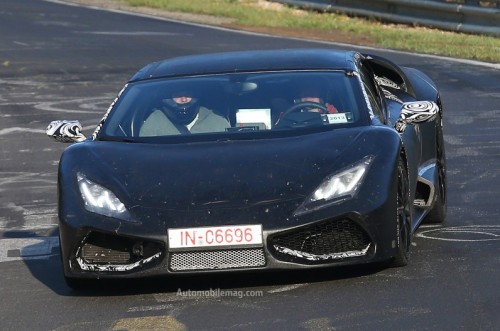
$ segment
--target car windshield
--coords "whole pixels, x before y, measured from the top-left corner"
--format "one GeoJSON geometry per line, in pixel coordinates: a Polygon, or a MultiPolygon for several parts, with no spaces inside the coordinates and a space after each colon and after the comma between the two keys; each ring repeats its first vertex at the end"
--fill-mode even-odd
{"type": "Polygon", "coordinates": [[[366,124],[364,99],[356,76],[350,75],[343,71],[302,71],[284,72],[241,73],[197,76],[157,79],[131,83],[126,87],[107,117],[98,135],[100,139],[110,138],[136,140],[146,140],[158,137],[169,137],[183,135],[223,135],[230,139],[239,134],[253,135],[277,132],[328,130],[335,128],[355,126],[366,124]]]}

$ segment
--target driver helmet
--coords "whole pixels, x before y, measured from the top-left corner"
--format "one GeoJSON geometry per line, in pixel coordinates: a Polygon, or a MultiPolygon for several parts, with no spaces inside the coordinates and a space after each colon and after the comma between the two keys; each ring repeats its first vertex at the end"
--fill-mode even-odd
{"type": "Polygon", "coordinates": [[[174,122],[182,125],[186,125],[190,123],[195,119],[198,114],[200,106],[199,105],[198,98],[195,98],[193,93],[191,89],[187,88],[180,88],[171,93],[170,97],[163,100],[166,107],[165,108],[166,113],[170,120],[174,122]]]}
{"type": "Polygon", "coordinates": [[[306,87],[299,92],[299,98],[295,99],[295,103],[304,102],[312,102],[319,103],[323,104],[324,102],[322,95],[322,93],[313,87],[306,87]]]}
{"type": "MultiPolygon", "coordinates": [[[[294,104],[307,103],[311,103],[324,105],[324,88],[316,83],[311,83],[313,84],[302,85],[299,89],[294,100],[294,104]]],[[[312,112],[317,112],[321,113],[323,112],[320,108],[315,107],[311,105],[303,108],[303,111],[312,112]]]]}
{"type": "Polygon", "coordinates": [[[309,105],[304,107],[303,111],[311,112],[328,113],[338,113],[337,109],[327,100],[328,91],[327,84],[323,79],[319,78],[320,79],[307,79],[303,81],[300,85],[298,90],[296,94],[297,98],[293,100],[295,104],[306,103],[310,103],[309,105]],[[313,104],[317,104],[323,106],[323,108],[319,108],[318,106],[314,106],[313,104]]]}
{"type": "Polygon", "coordinates": [[[325,85],[322,78],[321,80],[320,77],[307,77],[302,80],[298,86],[298,91],[297,89],[295,100],[294,98],[294,103],[308,102],[312,102],[324,104],[326,92],[325,85]]]}

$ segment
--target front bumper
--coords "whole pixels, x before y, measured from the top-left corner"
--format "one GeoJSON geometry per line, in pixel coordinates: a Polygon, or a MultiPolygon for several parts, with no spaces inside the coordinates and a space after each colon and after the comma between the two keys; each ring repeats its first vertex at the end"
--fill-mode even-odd
{"type": "MultiPolygon", "coordinates": [[[[259,247],[235,247],[213,250],[170,251],[168,247],[168,237],[165,228],[162,234],[155,231],[149,234],[142,227],[136,228],[131,224],[113,225],[113,221],[100,222],[101,226],[84,226],[76,228],[62,219],[60,225],[61,246],[65,275],[69,277],[88,278],[129,278],[176,274],[182,274],[266,270],[301,269],[369,263],[390,259],[396,252],[396,236],[395,207],[389,201],[368,213],[348,212],[332,217],[328,210],[305,219],[303,224],[263,230],[263,245],[259,247]]],[[[86,215],[91,218],[96,215],[86,215]]]]}

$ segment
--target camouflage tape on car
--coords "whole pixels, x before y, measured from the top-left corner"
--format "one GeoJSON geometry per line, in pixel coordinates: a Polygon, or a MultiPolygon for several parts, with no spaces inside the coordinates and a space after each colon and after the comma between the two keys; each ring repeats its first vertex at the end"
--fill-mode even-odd
{"type": "Polygon", "coordinates": [[[67,143],[80,142],[86,139],[85,135],[81,134],[82,128],[80,123],[77,121],[58,120],[60,121],[52,121],[49,125],[46,130],[46,134],[57,141],[67,143]]]}

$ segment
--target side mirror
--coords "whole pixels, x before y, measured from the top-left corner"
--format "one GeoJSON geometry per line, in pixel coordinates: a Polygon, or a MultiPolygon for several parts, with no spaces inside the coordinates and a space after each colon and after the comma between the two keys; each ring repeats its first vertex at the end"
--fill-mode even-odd
{"type": "Polygon", "coordinates": [[[439,108],[436,103],[429,101],[417,101],[413,102],[409,102],[403,103],[399,117],[394,126],[395,129],[400,133],[404,132],[408,124],[415,124],[427,122],[434,120],[438,114],[439,108]]]}
{"type": "Polygon", "coordinates": [[[46,130],[46,134],[50,137],[54,139],[59,142],[69,143],[80,142],[86,139],[85,135],[81,134],[82,126],[79,121],[75,120],[70,121],[64,120],[60,121],[52,121],[49,125],[46,130]]]}

